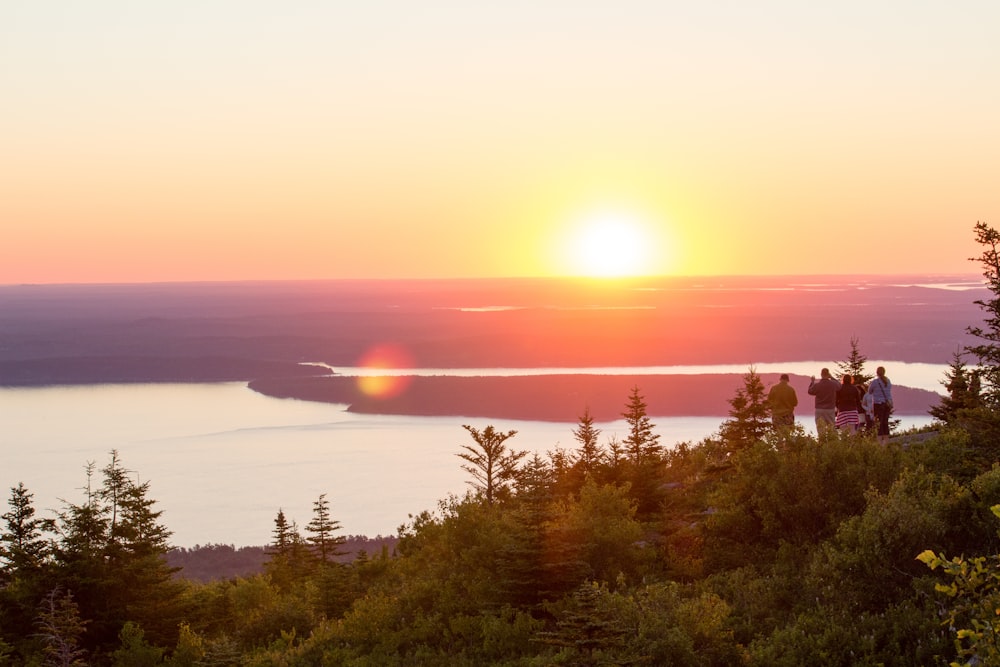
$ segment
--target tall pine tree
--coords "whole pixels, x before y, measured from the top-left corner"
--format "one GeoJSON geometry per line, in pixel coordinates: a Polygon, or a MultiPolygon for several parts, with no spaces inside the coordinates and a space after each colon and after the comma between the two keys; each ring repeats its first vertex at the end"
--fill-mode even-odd
{"type": "Polygon", "coordinates": [[[971,259],[980,263],[990,297],[974,301],[984,313],[984,323],[980,326],[969,326],[966,331],[983,342],[965,347],[965,351],[978,360],[977,372],[982,381],[981,396],[984,401],[994,407],[1000,400],[1000,233],[984,222],[977,222],[974,228],[975,239],[982,249],[981,256],[971,259]]]}
{"type": "Polygon", "coordinates": [[[743,383],[733,398],[728,401],[731,407],[729,414],[730,418],[721,425],[720,434],[731,451],[745,449],[762,439],[772,426],[769,416],[766,391],[763,382],[752,365],[743,377],[743,383]]]}
{"type": "Polygon", "coordinates": [[[506,441],[516,435],[517,430],[511,430],[505,433],[497,431],[491,424],[481,431],[469,425],[462,426],[470,434],[475,442],[475,446],[463,445],[464,451],[456,454],[468,463],[461,468],[472,476],[471,486],[482,494],[487,504],[492,505],[506,496],[512,482],[516,479],[519,462],[527,454],[527,450],[513,450],[506,445],[506,441]]]}
{"type": "Polygon", "coordinates": [[[653,431],[653,424],[647,413],[647,405],[637,385],[632,387],[625,410],[622,415],[626,422],[628,433],[623,443],[625,450],[630,461],[634,465],[639,466],[659,460],[662,450],[659,440],[660,436],[653,431]]]}

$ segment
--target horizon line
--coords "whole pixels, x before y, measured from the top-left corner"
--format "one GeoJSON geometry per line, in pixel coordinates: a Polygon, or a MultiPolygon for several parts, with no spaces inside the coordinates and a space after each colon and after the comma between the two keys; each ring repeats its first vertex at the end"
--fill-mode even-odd
{"type": "Polygon", "coordinates": [[[0,283],[1,288],[63,287],[84,286],[95,287],[191,285],[288,284],[352,283],[430,282],[474,282],[507,281],[515,282],[548,281],[556,282],[569,281],[593,284],[622,284],[648,281],[732,279],[790,279],[797,278],[849,280],[902,278],[917,277],[942,279],[947,278],[965,281],[971,279],[975,282],[985,282],[981,273],[926,272],[876,273],[804,273],[664,274],[640,276],[577,276],[567,275],[533,276],[403,277],[359,277],[193,279],[135,281],[23,282],[0,283]]]}

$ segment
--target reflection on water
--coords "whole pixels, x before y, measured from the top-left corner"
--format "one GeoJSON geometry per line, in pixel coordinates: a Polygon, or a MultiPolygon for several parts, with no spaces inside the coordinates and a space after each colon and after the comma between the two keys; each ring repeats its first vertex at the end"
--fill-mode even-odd
{"type": "MultiPolygon", "coordinates": [[[[35,507],[43,517],[60,508],[60,498],[80,503],[86,461],[105,466],[110,449],[119,449],[124,463],[142,481],[148,481],[166,525],[174,532],[172,543],[181,546],[211,543],[266,545],[279,507],[302,527],[309,521],[313,500],[325,492],[345,534],[391,534],[412,514],[432,509],[450,493],[464,493],[466,477],[455,454],[469,438],[460,425],[486,426],[486,420],[454,417],[417,417],[358,415],[347,412],[345,406],[265,397],[238,383],[214,384],[158,384],[0,389],[0,423],[4,424],[0,486],[7,489],[22,481],[34,495],[35,507]]],[[[534,452],[576,448],[571,424],[492,419],[497,428],[519,431],[510,444],[534,452]]],[[[724,417],[680,417],[654,419],[662,443],[695,442],[715,432],[724,417]]],[[[620,421],[601,424],[602,438],[626,436],[625,424],[620,421]]],[[[929,418],[908,418],[905,425],[929,423],[929,418]]],[[[802,417],[801,423],[810,431],[813,419],[802,417]]]]}

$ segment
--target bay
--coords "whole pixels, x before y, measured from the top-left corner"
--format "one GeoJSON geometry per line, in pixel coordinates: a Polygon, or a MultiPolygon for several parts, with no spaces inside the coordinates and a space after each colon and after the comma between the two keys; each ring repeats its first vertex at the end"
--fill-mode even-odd
{"type": "MultiPolygon", "coordinates": [[[[414,514],[435,508],[439,500],[468,489],[457,454],[471,439],[461,424],[482,428],[491,422],[477,418],[358,415],[347,411],[346,406],[267,397],[250,390],[243,383],[91,385],[32,388],[0,388],[0,484],[11,487],[22,481],[32,493],[39,516],[51,516],[67,502],[81,503],[86,482],[85,465],[92,460],[99,471],[114,448],[139,482],[147,482],[176,547],[203,544],[263,545],[270,541],[274,518],[280,508],[301,527],[310,521],[312,504],[324,492],[344,534],[391,535],[414,514]]],[[[544,454],[557,448],[574,449],[573,424],[501,420],[492,424],[498,429],[519,431],[509,443],[516,448],[544,454]]],[[[698,441],[718,430],[722,417],[655,417],[655,429],[664,445],[698,441]]],[[[597,424],[603,437],[626,437],[624,421],[597,424]]],[[[905,417],[904,426],[929,424],[930,417],[905,417]]],[[[804,416],[799,422],[810,432],[813,419],[804,416]]]]}

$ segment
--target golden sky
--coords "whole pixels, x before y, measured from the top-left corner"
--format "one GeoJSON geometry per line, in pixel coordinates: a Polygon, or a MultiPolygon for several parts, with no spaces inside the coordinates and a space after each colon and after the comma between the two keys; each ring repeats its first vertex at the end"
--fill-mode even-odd
{"type": "Polygon", "coordinates": [[[354,2],[33,0],[0,3],[0,283],[415,277],[537,276],[625,271],[662,274],[972,273],[976,220],[1000,226],[1000,6],[995,0],[944,2],[655,1],[515,0],[500,2],[369,0],[354,2]],[[590,242],[618,259],[607,267],[582,237],[585,226],[597,224],[634,235],[628,243],[613,232],[590,242]]]}

